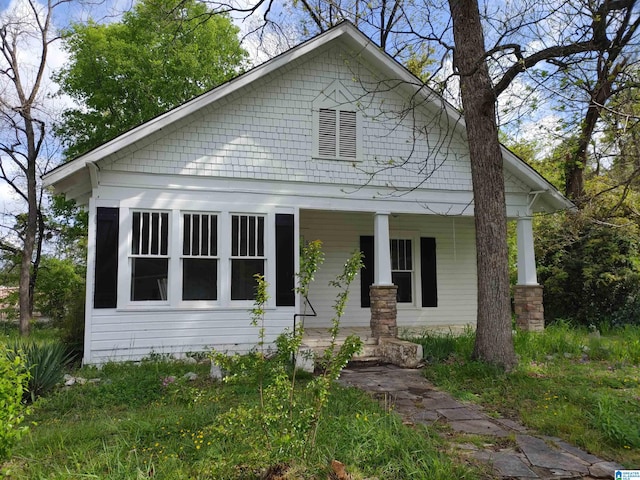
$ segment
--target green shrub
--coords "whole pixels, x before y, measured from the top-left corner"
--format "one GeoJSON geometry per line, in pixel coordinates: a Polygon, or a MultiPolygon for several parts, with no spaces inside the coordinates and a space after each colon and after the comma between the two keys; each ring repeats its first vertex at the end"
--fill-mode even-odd
{"type": "Polygon", "coordinates": [[[74,301],[79,297],[84,298],[84,279],[71,259],[60,259],[49,257],[43,257],[39,268],[34,300],[35,308],[45,316],[50,318],[56,325],[60,325],[69,313],[69,308],[74,305],[74,301]]]}
{"type": "Polygon", "coordinates": [[[537,221],[536,257],[538,261],[538,274],[540,282],[545,286],[545,316],[549,319],[563,318],[584,326],[593,324],[597,327],[604,323],[619,324],[640,324],[640,233],[635,225],[622,226],[598,223],[585,215],[567,214],[556,218],[545,218],[537,221]]]}
{"type": "Polygon", "coordinates": [[[33,402],[36,398],[50,392],[58,384],[62,381],[66,367],[73,359],[63,344],[56,342],[33,342],[17,341],[9,350],[9,358],[13,360],[21,355],[24,359],[24,362],[29,375],[28,387],[24,394],[25,400],[33,402]]]}
{"type": "Polygon", "coordinates": [[[9,355],[5,346],[0,344],[0,462],[9,458],[13,446],[27,430],[28,426],[20,426],[24,419],[27,410],[23,402],[23,397],[29,376],[23,358],[19,355],[9,355]]]}
{"type": "Polygon", "coordinates": [[[81,359],[84,352],[84,338],[85,316],[85,300],[84,291],[74,296],[70,301],[61,324],[60,333],[61,339],[66,346],[69,352],[77,359],[81,359]]]}

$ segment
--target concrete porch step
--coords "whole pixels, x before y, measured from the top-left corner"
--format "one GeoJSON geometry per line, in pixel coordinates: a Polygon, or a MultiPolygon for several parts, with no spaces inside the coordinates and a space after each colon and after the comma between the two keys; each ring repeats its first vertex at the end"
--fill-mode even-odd
{"type": "MultiPolygon", "coordinates": [[[[363,350],[352,358],[351,362],[364,363],[390,363],[405,367],[414,368],[419,365],[422,360],[423,355],[422,348],[420,345],[394,338],[369,339],[363,346],[363,350]]],[[[322,357],[326,348],[329,344],[322,346],[322,341],[312,342],[313,346],[309,345],[306,338],[301,347],[301,354],[296,359],[297,368],[300,368],[306,371],[313,371],[316,364],[316,360],[322,357]]]]}

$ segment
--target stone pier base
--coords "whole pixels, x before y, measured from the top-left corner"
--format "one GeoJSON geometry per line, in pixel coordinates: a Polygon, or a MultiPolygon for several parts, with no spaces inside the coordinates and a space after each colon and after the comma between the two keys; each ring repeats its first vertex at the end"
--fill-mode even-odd
{"type": "Polygon", "coordinates": [[[516,324],[519,329],[530,331],[544,331],[544,325],[543,288],[541,285],[516,285],[514,289],[514,305],[516,317],[516,324]]]}
{"type": "Polygon", "coordinates": [[[397,286],[393,285],[370,285],[371,317],[370,324],[373,338],[387,337],[397,337],[397,286]]]}

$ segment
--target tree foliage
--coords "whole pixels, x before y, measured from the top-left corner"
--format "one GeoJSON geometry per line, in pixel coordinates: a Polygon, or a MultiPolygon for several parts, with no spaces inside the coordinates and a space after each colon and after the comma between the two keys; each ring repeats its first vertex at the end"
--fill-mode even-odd
{"type": "Polygon", "coordinates": [[[237,74],[242,67],[247,53],[240,46],[237,29],[226,14],[213,14],[203,3],[196,0],[144,0],[135,4],[132,10],[125,13],[121,21],[109,24],[88,23],[74,25],[64,33],[64,45],[70,56],[69,64],[58,73],[57,78],[61,91],[76,100],[81,106],[65,112],[56,132],[66,146],[66,157],[72,158],[109,140],[125,131],[166,111],[226,81],[237,74]]]}
{"type": "Polygon", "coordinates": [[[61,259],[45,256],[42,261],[36,287],[35,306],[42,314],[58,324],[67,316],[68,310],[73,304],[74,299],[79,293],[84,291],[84,269],[78,270],[77,265],[70,259],[61,259]]]}
{"type": "Polygon", "coordinates": [[[536,247],[539,266],[538,271],[540,281],[545,287],[545,314],[548,319],[565,319],[579,324],[600,326],[604,323],[619,324],[640,322],[640,232],[638,226],[622,220],[612,223],[599,222],[585,214],[565,214],[554,217],[546,217],[538,222],[536,247]]]}

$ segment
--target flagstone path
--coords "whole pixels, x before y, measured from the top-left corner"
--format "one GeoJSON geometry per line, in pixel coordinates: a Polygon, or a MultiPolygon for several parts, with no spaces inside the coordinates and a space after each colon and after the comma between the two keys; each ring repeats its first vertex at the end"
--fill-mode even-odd
{"type": "MultiPolygon", "coordinates": [[[[425,378],[420,370],[401,368],[391,365],[349,367],[343,370],[340,380],[342,384],[356,387],[371,393],[387,407],[399,414],[407,424],[421,424],[446,423],[455,432],[484,435],[497,438],[514,437],[516,446],[499,447],[500,441],[480,447],[468,443],[455,446],[462,452],[492,467],[496,478],[531,479],[588,479],[613,478],[615,470],[623,468],[619,465],[606,461],[583,451],[557,438],[537,435],[518,423],[507,419],[488,417],[479,406],[458,401],[448,394],[438,390],[425,378]]],[[[513,442],[503,442],[503,445],[513,444],[513,442]]]]}

